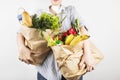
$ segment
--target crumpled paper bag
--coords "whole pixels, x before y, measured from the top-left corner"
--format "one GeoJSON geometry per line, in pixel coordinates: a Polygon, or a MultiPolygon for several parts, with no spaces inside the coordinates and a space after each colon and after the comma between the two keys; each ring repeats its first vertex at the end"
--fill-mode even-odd
{"type": "MultiPolygon", "coordinates": [[[[86,73],[86,67],[85,63],[82,69],[79,68],[80,59],[81,61],[83,54],[83,41],[79,42],[76,46],[64,45],[59,45],[51,47],[56,60],[58,64],[59,68],[60,69],[63,76],[68,80],[78,80],[82,74],[86,73]]],[[[99,63],[103,58],[103,56],[100,50],[91,42],[90,41],[90,46],[91,52],[96,61],[96,63],[99,63]]]]}
{"type": "Polygon", "coordinates": [[[50,47],[47,46],[47,41],[42,37],[41,37],[39,32],[38,29],[33,28],[29,28],[25,26],[21,26],[20,29],[21,34],[25,37],[25,45],[33,51],[31,52],[35,52],[31,54],[31,60],[34,60],[30,63],[33,65],[37,65],[42,64],[42,63],[45,59],[49,53],[50,49],[51,51],[50,47]]]}

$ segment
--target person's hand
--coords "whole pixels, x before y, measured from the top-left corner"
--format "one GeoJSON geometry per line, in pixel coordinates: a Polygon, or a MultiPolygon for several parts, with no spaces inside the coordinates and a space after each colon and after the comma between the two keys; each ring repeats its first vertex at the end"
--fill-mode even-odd
{"type": "Polygon", "coordinates": [[[91,55],[93,54],[87,53],[89,54],[84,54],[81,61],[79,65],[81,69],[84,64],[86,65],[87,72],[89,72],[93,70],[94,70],[95,62],[95,60],[93,56],[91,55]]]}
{"type": "Polygon", "coordinates": [[[31,57],[30,56],[32,53],[32,51],[28,48],[25,46],[21,46],[19,49],[19,60],[20,60],[28,64],[32,63],[33,61],[31,57]]]}

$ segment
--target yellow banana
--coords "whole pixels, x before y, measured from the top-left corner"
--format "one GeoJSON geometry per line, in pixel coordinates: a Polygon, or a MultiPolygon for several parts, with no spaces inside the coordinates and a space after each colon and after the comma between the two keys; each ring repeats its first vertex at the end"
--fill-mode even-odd
{"type": "Polygon", "coordinates": [[[28,27],[32,27],[32,19],[30,15],[29,16],[28,12],[24,11],[22,14],[22,24],[28,27]]]}
{"type": "Polygon", "coordinates": [[[82,36],[78,35],[71,41],[70,45],[73,46],[74,46],[80,42],[80,41],[88,39],[90,36],[86,35],[80,35],[82,36]]]}
{"type": "Polygon", "coordinates": [[[72,40],[73,40],[74,36],[75,35],[71,34],[70,35],[66,37],[65,44],[68,45],[69,45],[72,40]]]}
{"type": "Polygon", "coordinates": [[[82,40],[85,40],[89,38],[90,36],[85,34],[83,35],[81,35],[82,40]]]}
{"type": "Polygon", "coordinates": [[[82,40],[80,35],[78,35],[71,41],[70,45],[73,46],[75,45],[82,40]]]}

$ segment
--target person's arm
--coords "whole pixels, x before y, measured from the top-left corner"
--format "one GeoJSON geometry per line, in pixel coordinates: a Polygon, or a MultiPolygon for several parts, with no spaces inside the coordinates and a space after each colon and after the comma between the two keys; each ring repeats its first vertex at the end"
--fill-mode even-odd
{"type": "Polygon", "coordinates": [[[20,33],[17,33],[16,42],[17,42],[18,50],[21,50],[22,47],[25,47],[25,40],[24,36],[20,33]]]}
{"type": "Polygon", "coordinates": [[[32,59],[30,58],[31,52],[31,50],[25,46],[25,40],[24,36],[20,33],[17,33],[16,41],[17,43],[19,55],[19,59],[24,62],[28,64],[32,62],[32,59]]]}
{"type": "MultiPolygon", "coordinates": [[[[95,60],[91,53],[89,43],[89,39],[88,39],[86,40],[85,40],[83,44],[84,44],[84,53],[82,59],[80,63],[80,67],[81,69],[83,65],[84,67],[84,62],[87,66],[87,71],[91,71],[95,68],[94,67],[95,60]]],[[[88,34],[88,31],[85,25],[85,24],[82,23],[77,11],[76,11],[75,7],[72,6],[71,9],[71,18],[70,18],[72,23],[74,23],[76,18],[77,19],[81,22],[79,22],[81,27],[81,29],[80,29],[82,34],[88,34]]]]}
{"type": "MultiPolygon", "coordinates": [[[[82,67],[85,62],[87,69],[88,73],[89,72],[93,70],[94,69],[95,61],[95,60],[92,54],[91,55],[90,47],[89,42],[90,44],[90,39],[86,39],[88,40],[85,40],[83,44],[84,48],[84,54],[80,63],[80,69],[82,67]]],[[[88,34],[87,29],[86,31],[85,27],[81,27],[81,32],[84,34],[88,34]]]]}

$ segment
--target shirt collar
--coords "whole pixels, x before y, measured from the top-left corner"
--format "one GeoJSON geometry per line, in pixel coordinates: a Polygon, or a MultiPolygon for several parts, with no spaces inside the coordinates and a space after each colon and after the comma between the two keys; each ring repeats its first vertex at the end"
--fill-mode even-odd
{"type": "MultiPolygon", "coordinates": [[[[63,13],[61,14],[65,13],[65,7],[62,5],[60,5],[60,7],[57,13],[56,12],[57,15],[63,13]]],[[[51,7],[50,5],[49,8],[51,7]]]]}

